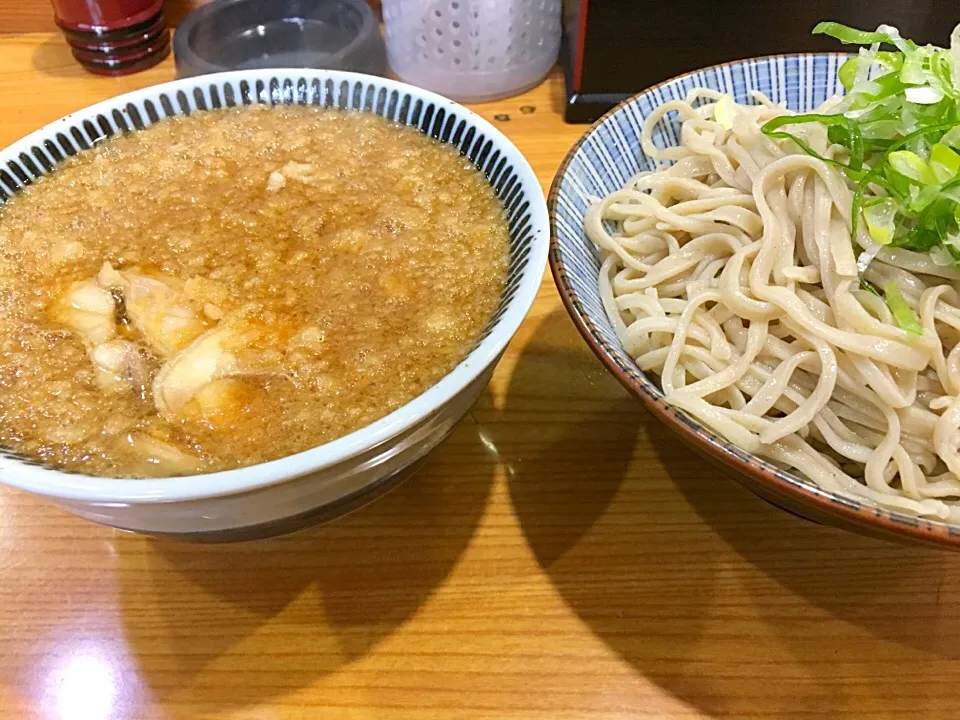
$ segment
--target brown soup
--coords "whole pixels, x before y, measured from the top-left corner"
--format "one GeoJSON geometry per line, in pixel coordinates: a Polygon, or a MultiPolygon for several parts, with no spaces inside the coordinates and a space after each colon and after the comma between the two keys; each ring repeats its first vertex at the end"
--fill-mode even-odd
{"type": "Polygon", "coordinates": [[[311,108],[254,106],[168,119],[146,130],[110,140],[71,159],[0,207],[0,445],[58,468],[116,477],[180,475],[223,470],[279,458],[329,441],[375,421],[421,394],[464,358],[492,316],[504,284],[510,239],[501,206],[486,180],[456,149],[373,115],[311,108]]]}

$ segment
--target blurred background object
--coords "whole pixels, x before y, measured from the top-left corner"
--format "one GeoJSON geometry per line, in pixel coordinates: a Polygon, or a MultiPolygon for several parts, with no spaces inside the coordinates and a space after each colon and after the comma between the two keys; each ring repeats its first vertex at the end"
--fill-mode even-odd
{"type": "MultiPolygon", "coordinates": [[[[17,0],[8,0],[3,3],[0,28],[0,33],[14,33],[47,32],[54,30],[56,26],[48,4],[44,2],[24,2],[17,0]]],[[[189,13],[211,0],[165,0],[164,5],[164,13],[169,27],[176,27],[189,13]]],[[[380,0],[366,0],[376,15],[380,13],[380,0]]]]}
{"type": "Polygon", "coordinates": [[[870,30],[883,22],[898,27],[904,36],[920,42],[949,47],[949,34],[960,18],[957,3],[938,0],[801,0],[741,0],[724,4],[711,0],[690,0],[656,3],[631,0],[564,0],[564,48],[562,61],[565,75],[567,103],[564,118],[569,122],[591,122],[620,101],[653,85],[697,68],[748,57],[794,52],[843,51],[843,46],[831,38],[809,34],[819,21],[832,20],[870,30]]]}
{"type": "Polygon", "coordinates": [[[82,66],[94,73],[108,75],[123,75],[151,67],[165,58],[170,52],[170,37],[163,11],[163,0],[52,0],[55,19],[71,48],[73,55],[82,66]]]}
{"type": "Polygon", "coordinates": [[[555,64],[559,49],[561,0],[383,0],[383,14],[389,65],[402,80],[462,101],[485,101],[518,93],[537,84],[555,64]]]}
{"type": "Polygon", "coordinates": [[[174,39],[174,52],[178,76],[185,77],[228,70],[274,67],[299,67],[346,70],[381,75],[386,71],[385,52],[377,18],[366,0],[215,0],[188,14],[178,26],[174,39]]]}

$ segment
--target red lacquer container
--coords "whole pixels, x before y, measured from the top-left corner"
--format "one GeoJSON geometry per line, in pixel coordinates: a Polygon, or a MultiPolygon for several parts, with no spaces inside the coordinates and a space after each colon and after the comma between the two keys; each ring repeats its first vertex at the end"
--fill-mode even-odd
{"type": "Polygon", "coordinates": [[[106,75],[125,75],[153,66],[165,58],[170,53],[170,36],[163,13],[163,0],[52,0],[56,22],[63,31],[77,61],[90,72],[106,75]]]}

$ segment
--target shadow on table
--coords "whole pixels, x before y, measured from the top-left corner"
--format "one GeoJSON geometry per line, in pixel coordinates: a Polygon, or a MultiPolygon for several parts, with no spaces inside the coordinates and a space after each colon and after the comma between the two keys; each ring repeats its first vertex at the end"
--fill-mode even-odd
{"type": "Polygon", "coordinates": [[[514,469],[509,488],[522,528],[538,560],[570,607],[613,649],[651,681],[706,714],[739,717],[752,713],[781,718],[836,715],[859,695],[866,706],[892,698],[918,710],[948,672],[935,673],[938,661],[960,658],[960,649],[951,645],[960,632],[960,617],[953,602],[942,606],[938,584],[954,593],[960,590],[960,560],[936,551],[893,545],[812,524],[777,510],[750,494],[692,452],[618,387],[588,351],[568,351],[552,405],[547,388],[537,399],[512,392],[545,375],[537,352],[569,346],[572,329],[565,317],[552,316],[543,323],[515,371],[503,416],[519,423],[537,406],[560,413],[538,431],[550,435],[539,455],[528,458],[510,437],[496,440],[503,457],[514,469]],[[897,684],[893,669],[901,656],[918,678],[930,674],[925,682],[897,684]],[[879,672],[869,669],[878,662],[886,663],[879,672]]]}
{"type": "MultiPolygon", "coordinates": [[[[709,533],[724,543],[735,555],[726,564],[741,578],[737,595],[748,608],[763,637],[733,634],[705,641],[697,657],[713,664],[737,658],[738,664],[759,666],[776,658],[785,679],[780,688],[751,688],[767,702],[767,711],[778,717],[807,717],[811,706],[832,717],[853,706],[882,713],[896,704],[918,712],[938,706],[936,697],[946,692],[945,677],[953,686],[953,675],[939,671],[948,663],[960,659],[960,649],[955,643],[960,631],[960,618],[950,597],[960,590],[960,558],[943,551],[886,542],[812,523],[779,510],[756,497],[698,457],[691,457],[680,441],[672,437],[655,448],[662,465],[709,533]],[[920,683],[898,682],[903,668],[908,667],[926,680],[920,683]]],[[[724,685],[716,679],[700,678],[718,691],[724,685]]],[[[726,704],[720,702],[709,710],[722,710],[726,704]]]]}
{"type": "Polygon", "coordinates": [[[73,57],[69,47],[59,32],[37,45],[33,53],[32,60],[33,68],[44,75],[60,78],[78,78],[88,74],[73,57]]]}
{"type": "Polygon", "coordinates": [[[480,442],[477,425],[468,417],[410,480],[371,505],[326,526],[284,538],[236,545],[195,545],[133,537],[121,545],[119,575],[125,632],[141,675],[157,699],[172,705],[202,700],[206,707],[249,706],[309,685],[319,677],[361,657],[416,613],[453,568],[481,517],[496,465],[480,442]]]}
{"type": "MultiPolygon", "coordinates": [[[[720,472],[707,493],[675,457],[663,457],[664,467],[701,519],[745,561],[789,592],[879,639],[936,655],[942,660],[960,660],[960,647],[955,644],[960,631],[960,618],[951,607],[941,607],[960,587],[960,557],[947,551],[878,540],[814,523],[786,513],[750,494],[720,472]]],[[[705,471],[712,469],[703,461],[696,463],[705,471]]],[[[763,610],[760,596],[756,605],[763,610]]]]}
{"type": "Polygon", "coordinates": [[[539,563],[548,569],[574,547],[603,513],[616,494],[633,455],[633,449],[642,430],[643,410],[624,392],[582,344],[568,316],[559,310],[543,319],[513,371],[505,407],[497,424],[490,431],[498,448],[513,471],[510,481],[510,494],[539,563]]]}

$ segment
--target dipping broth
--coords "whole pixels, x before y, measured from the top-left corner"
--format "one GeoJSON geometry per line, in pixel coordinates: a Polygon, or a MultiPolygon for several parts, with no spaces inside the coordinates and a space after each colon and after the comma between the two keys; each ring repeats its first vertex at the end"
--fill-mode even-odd
{"type": "Polygon", "coordinates": [[[279,458],[331,441],[380,418],[416,397],[456,366],[473,346],[498,304],[508,264],[509,231],[497,198],[483,176],[454,148],[370,114],[289,106],[253,106],[168,119],[143,131],[112,139],[71,159],[0,207],[0,445],[54,467],[100,476],[137,477],[193,474],[234,468],[279,458]]]}

